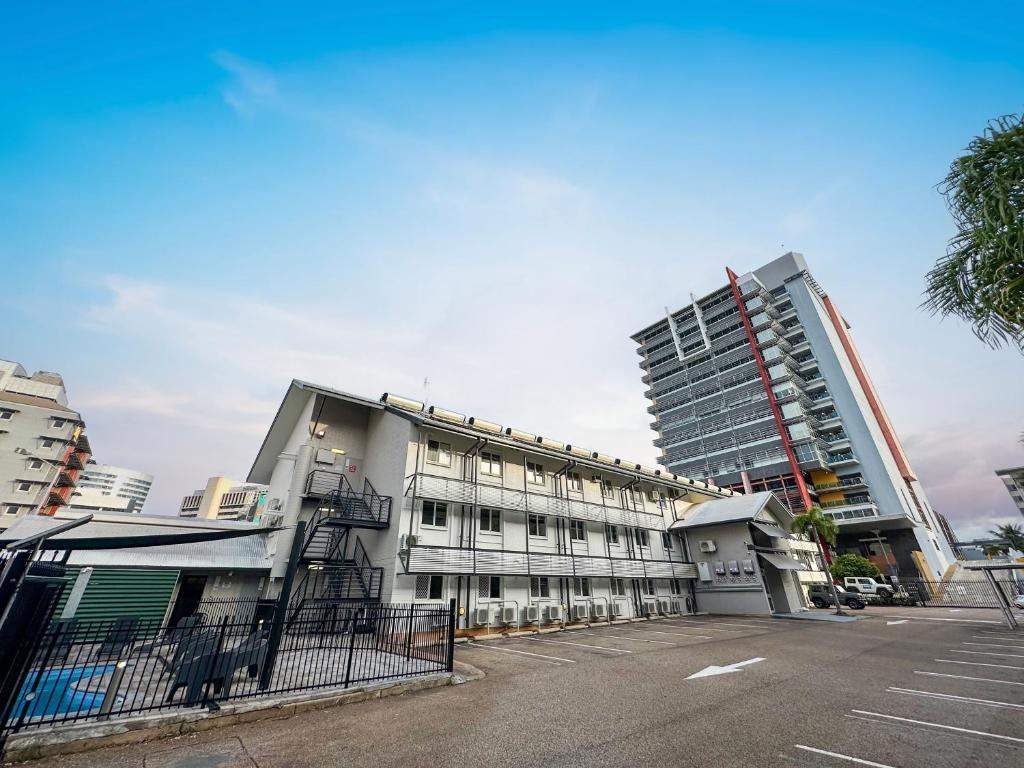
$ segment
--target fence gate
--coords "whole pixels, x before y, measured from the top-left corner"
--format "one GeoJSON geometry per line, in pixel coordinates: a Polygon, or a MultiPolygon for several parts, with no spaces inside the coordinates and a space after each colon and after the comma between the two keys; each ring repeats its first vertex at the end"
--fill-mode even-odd
{"type": "MultiPolygon", "coordinates": [[[[912,598],[917,599],[924,607],[979,608],[1001,608],[997,597],[988,581],[961,581],[939,582],[920,580],[901,580],[901,584],[912,598]]],[[[996,586],[1011,604],[1016,596],[1024,593],[1024,587],[1014,580],[1004,579],[995,581],[996,586]]]]}

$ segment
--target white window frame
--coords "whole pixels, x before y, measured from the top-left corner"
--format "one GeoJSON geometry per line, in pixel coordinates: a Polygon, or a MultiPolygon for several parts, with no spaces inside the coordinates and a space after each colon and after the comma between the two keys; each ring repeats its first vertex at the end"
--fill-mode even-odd
{"type": "Polygon", "coordinates": [[[451,444],[436,439],[428,438],[427,442],[426,463],[429,464],[450,468],[452,464],[452,453],[451,444]],[[434,454],[434,458],[430,458],[432,450],[434,454]]]}
{"type": "Polygon", "coordinates": [[[530,577],[530,594],[531,598],[543,599],[550,598],[550,586],[549,577],[530,577]]]}
{"type": "Polygon", "coordinates": [[[33,470],[37,470],[43,467],[44,463],[41,459],[33,458],[28,460],[28,469],[33,470]]]}
{"type": "Polygon", "coordinates": [[[577,597],[593,597],[591,581],[589,577],[575,577],[573,580],[573,594],[577,597]]]}
{"type": "Polygon", "coordinates": [[[587,542],[587,531],[585,521],[577,519],[570,519],[569,524],[569,530],[570,538],[572,541],[587,542]]]}
{"type": "Polygon", "coordinates": [[[617,597],[625,597],[626,595],[625,579],[618,577],[616,577],[611,579],[610,587],[612,596],[617,597]]]}
{"type": "Polygon", "coordinates": [[[503,596],[503,584],[501,576],[485,576],[488,580],[488,593],[487,600],[501,600],[503,596]],[[497,595],[494,594],[495,590],[495,584],[497,584],[497,595]]]}
{"type": "Polygon", "coordinates": [[[20,505],[5,505],[4,510],[4,515],[17,515],[20,509],[20,505]]]}
{"type": "Polygon", "coordinates": [[[51,427],[59,429],[64,427],[68,420],[60,418],[54,418],[51,423],[51,427]]]}
{"type": "Polygon", "coordinates": [[[650,548],[650,539],[649,530],[641,528],[636,528],[634,531],[636,540],[639,547],[644,548],[650,548]]]}
{"type": "Polygon", "coordinates": [[[614,487],[610,479],[601,478],[600,481],[601,493],[604,498],[614,498],[614,487]]]}
{"type": "Polygon", "coordinates": [[[663,547],[666,552],[670,552],[674,550],[673,538],[670,532],[666,531],[661,531],[662,539],[662,543],[663,547]]]}
{"type": "Polygon", "coordinates": [[[613,524],[605,524],[605,536],[609,544],[613,544],[617,545],[620,541],[619,537],[618,526],[613,524]]]}
{"type": "Polygon", "coordinates": [[[484,534],[501,534],[502,525],[501,514],[501,510],[487,507],[482,507],[479,511],[479,516],[478,521],[479,531],[484,534]],[[485,515],[487,519],[487,525],[485,528],[484,521],[485,515]],[[497,523],[497,529],[494,528],[495,522],[497,523]]]}
{"type": "Polygon", "coordinates": [[[11,410],[3,409],[5,410],[0,410],[0,420],[4,420],[7,421],[12,420],[15,412],[11,410]]]}
{"type": "Polygon", "coordinates": [[[503,473],[503,462],[501,454],[481,451],[480,456],[480,468],[481,474],[493,477],[502,477],[503,473]]]}
{"type": "Polygon", "coordinates": [[[641,583],[641,589],[643,594],[648,597],[657,596],[657,592],[654,579],[648,578],[640,579],[641,583]]]}
{"type": "Polygon", "coordinates": [[[41,444],[42,448],[47,449],[51,448],[55,445],[56,441],[50,437],[43,439],[41,444]]]}
{"type": "Polygon", "coordinates": [[[535,513],[528,513],[527,524],[528,535],[532,538],[547,539],[547,516],[535,513]]]}
{"type": "Polygon", "coordinates": [[[528,483],[536,485],[545,485],[546,481],[543,465],[535,462],[527,462],[526,466],[527,478],[528,483]]]}
{"type": "Polygon", "coordinates": [[[682,589],[682,580],[678,578],[673,578],[669,580],[670,589],[670,593],[674,596],[679,596],[683,594],[682,589]]]}
{"type": "Polygon", "coordinates": [[[32,487],[32,483],[24,481],[19,481],[16,486],[16,491],[20,493],[25,493],[31,491],[32,487]]]}
{"type": "Polygon", "coordinates": [[[571,492],[583,493],[583,479],[581,474],[577,472],[570,472],[566,474],[567,480],[567,490],[571,492]]]}
{"type": "Polygon", "coordinates": [[[420,523],[421,527],[440,530],[447,529],[448,525],[448,503],[442,502],[425,500],[421,502],[420,523]],[[438,512],[439,508],[443,509],[443,514],[444,520],[443,524],[437,524],[438,512]],[[432,522],[426,522],[426,517],[428,506],[429,505],[432,522]]]}

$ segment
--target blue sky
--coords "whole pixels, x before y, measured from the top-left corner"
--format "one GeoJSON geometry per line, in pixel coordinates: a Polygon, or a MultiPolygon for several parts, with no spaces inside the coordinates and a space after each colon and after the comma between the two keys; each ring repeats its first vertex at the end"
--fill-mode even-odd
{"type": "Polygon", "coordinates": [[[213,474],[244,475],[290,377],[302,377],[372,396],[387,390],[419,396],[426,376],[436,403],[648,462],[655,457],[631,335],[665,308],[722,285],[726,263],[742,273],[790,249],[801,251],[844,314],[935,506],[969,534],[1016,513],[991,469],[1024,463],[1017,437],[1024,427],[1024,361],[1014,352],[987,350],[956,322],[941,322],[918,310],[923,275],[943,250],[952,228],[936,187],[953,157],[994,116],[1024,109],[1024,11],[1020,5],[912,4],[877,11],[862,3],[701,6],[512,5],[495,11],[451,3],[351,10],[340,4],[181,3],[44,5],[7,10],[0,32],[0,254],[8,300],[0,356],[64,373],[75,405],[85,414],[98,458],[156,473],[152,511],[172,511],[179,498],[213,474]]]}

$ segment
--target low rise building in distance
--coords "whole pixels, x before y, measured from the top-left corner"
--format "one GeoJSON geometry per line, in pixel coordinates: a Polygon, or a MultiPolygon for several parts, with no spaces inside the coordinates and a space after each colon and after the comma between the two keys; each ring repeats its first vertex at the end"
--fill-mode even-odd
{"type": "Polygon", "coordinates": [[[221,476],[208,478],[205,488],[196,490],[183,498],[179,508],[179,516],[193,518],[244,521],[257,521],[261,519],[266,500],[266,485],[240,482],[221,476]]]}
{"type": "Polygon", "coordinates": [[[17,517],[36,513],[51,516],[60,508],[68,505],[91,453],[81,415],[70,407],[63,380],[58,373],[39,371],[29,376],[21,364],[0,359],[0,528],[17,517]]]}
{"type": "Polygon", "coordinates": [[[657,437],[661,464],[674,473],[704,480],[736,490],[773,490],[795,514],[817,504],[839,526],[838,550],[868,556],[888,575],[941,580],[955,557],[853,343],[848,322],[811,274],[801,254],[789,253],[743,276],[726,269],[726,283],[700,298],[691,293],[690,302],[634,334],[657,437]]]}
{"type": "Polygon", "coordinates": [[[1002,480],[1019,511],[1024,515],[1024,466],[1021,467],[996,470],[996,475],[1002,480]]]}
{"type": "Polygon", "coordinates": [[[72,507],[83,510],[94,509],[98,511],[117,511],[135,513],[141,513],[153,482],[153,475],[136,470],[110,465],[101,465],[90,459],[85,468],[70,502],[72,507]]]}

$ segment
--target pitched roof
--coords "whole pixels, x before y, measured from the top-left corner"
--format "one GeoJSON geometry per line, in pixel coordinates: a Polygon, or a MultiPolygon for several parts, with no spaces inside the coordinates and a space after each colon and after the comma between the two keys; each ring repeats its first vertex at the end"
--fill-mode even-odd
{"type": "Polygon", "coordinates": [[[70,408],[50,399],[3,390],[0,390],[0,402],[8,402],[16,404],[32,406],[72,414],[78,418],[78,413],[70,408]]]}
{"type": "Polygon", "coordinates": [[[793,517],[773,493],[768,491],[746,495],[735,495],[727,498],[715,499],[692,506],[683,513],[682,519],[676,521],[669,526],[670,530],[688,529],[735,522],[751,521],[755,519],[781,523],[786,528],[793,517]]]}

